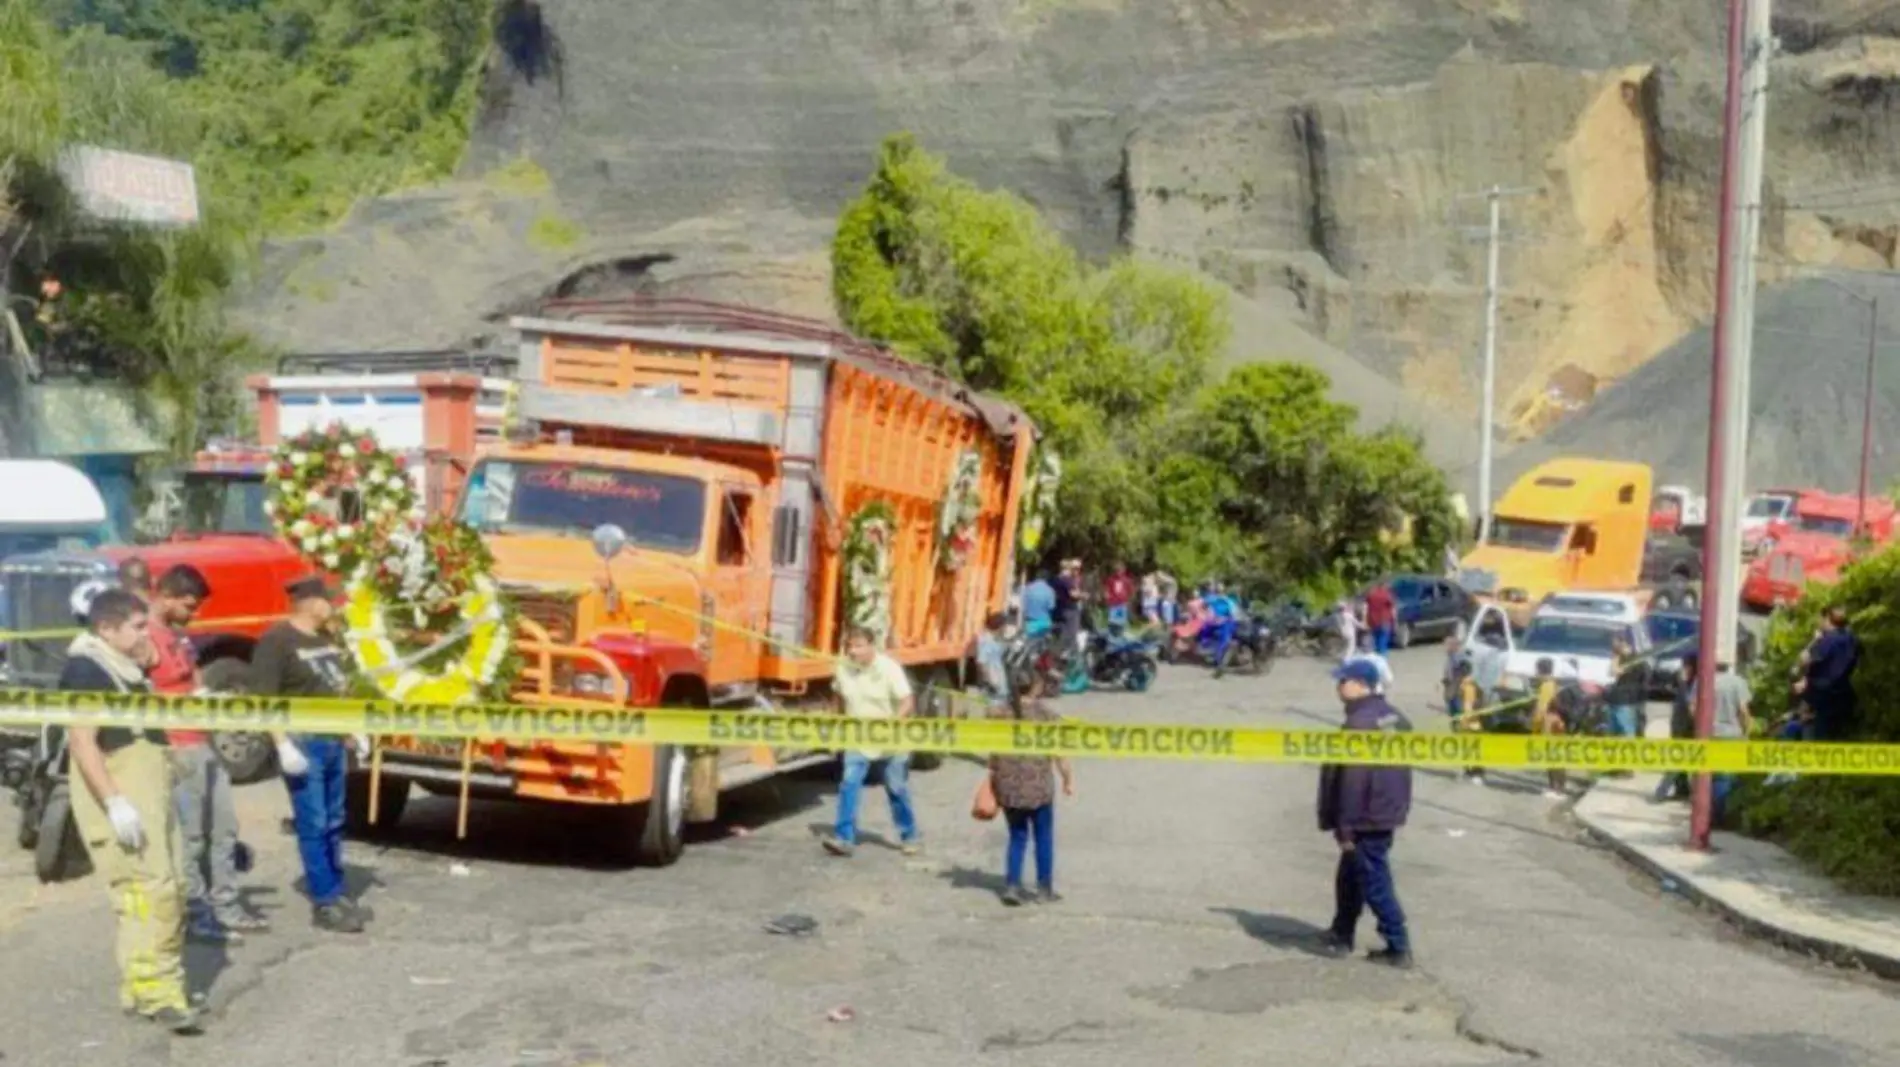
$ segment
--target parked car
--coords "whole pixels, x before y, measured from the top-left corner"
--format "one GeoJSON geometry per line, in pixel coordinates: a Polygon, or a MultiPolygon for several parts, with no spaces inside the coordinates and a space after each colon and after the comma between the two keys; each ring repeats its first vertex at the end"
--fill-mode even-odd
{"type": "MultiPolygon", "coordinates": [[[[1662,700],[1673,699],[1680,685],[1683,657],[1698,646],[1700,615],[1685,611],[1653,611],[1644,618],[1643,625],[1655,657],[1648,687],[1652,698],[1662,700]]],[[[1756,659],[1758,644],[1755,635],[1746,627],[1738,623],[1736,644],[1737,670],[1745,673],[1756,659]]]]}
{"type": "Polygon", "coordinates": [[[1394,647],[1405,648],[1420,640],[1443,640],[1454,634],[1460,622],[1470,617],[1476,605],[1475,598],[1455,582],[1442,577],[1404,573],[1387,578],[1384,583],[1394,598],[1397,617],[1393,638],[1394,647]]]}
{"type": "Polygon", "coordinates": [[[1561,683],[1575,683],[1590,691],[1605,689],[1616,679],[1612,646],[1618,636],[1624,637],[1639,656],[1649,651],[1648,633],[1642,626],[1642,596],[1620,592],[1569,592],[1548,597],[1541,603],[1527,627],[1514,632],[1501,605],[1481,604],[1474,617],[1464,645],[1469,655],[1503,655],[1502,674],[1497,694],[1500,699],[1518,703],[1515,709],[1487,720],[1487,728],[1503,732],[1521,732],[1529,729],[1528,706],[1524,703],[1531,692],[1538,659],[1551,658],[1554,677],[1561,683]]]}

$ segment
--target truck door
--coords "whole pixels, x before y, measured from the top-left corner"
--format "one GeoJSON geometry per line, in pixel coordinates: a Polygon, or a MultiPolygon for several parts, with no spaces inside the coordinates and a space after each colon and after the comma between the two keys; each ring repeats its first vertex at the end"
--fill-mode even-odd
{"type": "Polygon", "coordinates": [[[769,574],[762,553],[763,545],[756,528],[759,509],[756,487],[722,482],[718,502],[718,534],[708,590],[715,604],[719,625],[713,635],[712,687],[714,699],[750,697],[740,690],[747,684],[756,684],[760,671],[769,594],[769,574]]]}

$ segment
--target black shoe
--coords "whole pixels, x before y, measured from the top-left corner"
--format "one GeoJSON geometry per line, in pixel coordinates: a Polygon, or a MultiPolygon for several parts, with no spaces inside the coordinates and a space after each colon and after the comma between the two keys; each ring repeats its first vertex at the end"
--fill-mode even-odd
{"type": "Polygon", "coordinates": [[[1007,886],[1000,897],[1002,903],[1008,907],[1018,907],[1030,902],[1031,898],[1021,886],[1007,886]]]}
{"type": "Polygon", "coordinates": [[[313,909],[313,925],[322,930],[333,933],[358,934],[364,932],[365,926],[363,918],[356,909],[346,903],[338,902],[319,906],[313,909]]]}
{"type": "Polygon", "coordinates": [[[175,1008],[163,1008],[142,1017],[176,1035],[183,1036],[195,1036],[203,1033],[203,1026],[200,1016],[194,1011],[175,1008]]]}
{"type": "Polygon", "coordinates": [[[1351,956],[1353,952],[1353,943],[1329,931],[1320,937],[1318,944],[1318,951],[1321,955],[1335,959],[1343,959],[1351,956]]]}
{"type": "Polygon", "coordinates": [[[1396,951],[1388,948],[1375,952],[1371,952],[1365,957],[1368,962],[1380,964],[1402,970],[1410,970],[1413,966],[1413,957],[1409,951],[1396,951]]]}
{"type": "Polygon", "coordinates": [[[1037,903],[1046,904],[1052,904],[1059,903],[1064,899],[1062,895],[1055,891],[1053,887],[1045,886],[1040,888],[1035,899],[1037,903]]]}

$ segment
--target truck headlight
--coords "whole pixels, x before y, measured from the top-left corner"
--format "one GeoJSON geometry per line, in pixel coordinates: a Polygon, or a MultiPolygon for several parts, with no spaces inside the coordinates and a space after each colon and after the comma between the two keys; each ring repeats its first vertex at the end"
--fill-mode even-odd
{"type": "Polygon", "coordinates": [[[609,678],[599,674],[583,672],[578,672],[573,675],[570,683],[573,691],[578,694],[594,696],[607,694],[609,689],[609,678]]]}
{"type": "Polygon", "coordinates": [[[1528,602],[1528,593],[1524,588],[1505,588],[1500,595],[1503,600],[1510,603],[1519,604],[1528,602]]]}

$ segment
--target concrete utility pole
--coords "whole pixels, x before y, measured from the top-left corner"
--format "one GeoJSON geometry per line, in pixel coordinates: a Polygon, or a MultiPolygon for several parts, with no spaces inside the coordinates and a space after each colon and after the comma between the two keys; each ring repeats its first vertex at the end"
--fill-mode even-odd
{"type": "Polygon", "coordinates": [[[1869,299],[1869,330],[1866,378],[1863,401],[1863,419],[1861,449],[1859,467],[1857,517],[1854,532],[1856,539],[1865,536],[1867,504],[1870,492],[1870,469],[1872,445],[1872,427],[1876,376],[1877,336],[1879,316],[1879,301],[1877,297],[1869,299]]]}
{"type": "MultiPolygon", "coordinates": [[[[1695,705],[1697,737],[1710,738],[1714,723],[1714,684],[1721,652],[1723,607],[1737,596],[1739,549],[1732,558],[1723,554],[1720,544],[1736,536],[1729,528],[1738,521],[1739,486],[1730,487],[1728,454],[1743,446],[1734,436],[1739,424],[1731,416],[1747,403],[1735,365],[1746,355],[1736,351],[1735,320],[1751,315],[1753,291],[1740,292],[1737,285],[1743,253],[1740,215],[1743,75],[1749,0],[1728,0],[1728,60],[1725,98],[1722,181],[1720,198],[1716,301],[1711,382],[1710,446],[1707,462],[1709,536],[1705,544],[1703,601],[1701,611],[1695,705]]],[[[1694,780],[1690,848],[1707,850],[1712,823],[1712,783],[1708,774],[1698,774],[1694,780]]]]}
{"type": "MultiPolygon", "coordinates": [[[[1740,571],[1742,550],[1739,523],[1747,489],[1748,438],[1751,416],[1754,313],[1761,226],[1764,210],[1764,169],[1769,70],[1775,47],[1771,22],[1772,0],[1749,0],[1744,55],[1739,184],[1739,240],[1732,279],[1732,364],[1734,406],[1730,410],[1731,431],[1725,452],[1727,521],[1719,528],[1711,525],[1707,532],[1712,540],[1718,565],[1731,572],[1740,571]]],[[[1716,633],[1717,660],[1733,662],[1739,623],[1739,597],[1730,595],[1718,601],[1719,616],[1716,633]]]]}
{"type": "Polygon", "coordinates": [[[1526,188],[1507,189],[1494,184],[1483,195],[1487,202],[1488,212],[1483,351],[1479,473],[1479,544],[1488,543],[1491,532],[1493,494],[1492,475],[1495,431],[1495,392],[1497,325],[1500,290],[1500,266],[1502,201],[1505,197],[1529,195],[1538,190],[1526,188]]]}

